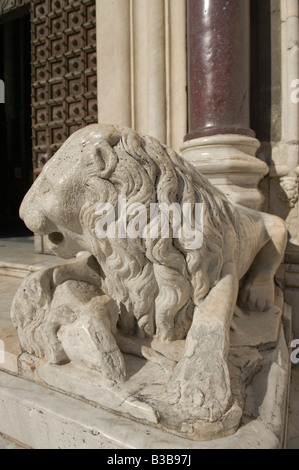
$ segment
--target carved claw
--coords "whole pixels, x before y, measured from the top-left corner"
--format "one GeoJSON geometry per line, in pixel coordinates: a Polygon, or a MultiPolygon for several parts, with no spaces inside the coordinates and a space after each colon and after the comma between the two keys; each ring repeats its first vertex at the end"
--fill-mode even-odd
{"type": "Polygon", "coordinates": [[[241,290],[239,297],[240,305],[249,310],[265,311],[273,307],[274,303],[274,293],[275,289],[273,280],[271,279],[262,280],[258,279],[249,279],[241,290]]]}
{"type": "Polygon", "coordinates": [[[225,359],[220,357],[219,353],[210,356],[210,361],[206,361],[198,356],[190,358],[184,356],[176,367],[172,376],[167,385],[167,391],[170,395],[169,404],[176,404],[180,414],[184,420],[189,418],[213,422],[222,419],[224,415],[231,405],[232,399],[230,387],[230,383],[229,374],[225,359]]]}

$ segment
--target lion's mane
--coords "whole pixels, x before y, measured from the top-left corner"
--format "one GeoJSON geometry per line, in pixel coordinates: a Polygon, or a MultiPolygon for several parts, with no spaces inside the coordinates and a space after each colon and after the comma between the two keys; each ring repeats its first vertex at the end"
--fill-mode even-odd
{"type": "Polygon", "coordinates": [[[88,195],[80,213],[80,219],[85,235],[89,240],[90,250],[102,267],[104,275],[104,290],[119,303],[121,312],[119,326],[124,334],[155,335],[164,340],[184,339],[191,325],[194,307],[199,304],[219,279],[223,263],[224,238],[225,228],[235,226],[233,209],[224,195],[214,187],[192,166],[186,162],[173,150],[161,144],[158,140],[135,132],[128,128],[118,129],[111,126],[110,132],[102,135],[99,125],[89,126],[89,131],[99,136],[94,152],[84,155],[86,171],[86,189],[88,195]],[[96,208],[99,201],[111,202],[116,209],[117,196],[125,197],[128,205],[137,202],[149,207],[151,203],[181,204],[189,203],[194,211],[195,203],[202,203],[204,213],[203,220],[203,242],[201,247],[197,249],[188,248],[183,238],[174,238],[171,232],[168,238],[101,238],[97,237],[95,229],[99,218],[96,208]]]}

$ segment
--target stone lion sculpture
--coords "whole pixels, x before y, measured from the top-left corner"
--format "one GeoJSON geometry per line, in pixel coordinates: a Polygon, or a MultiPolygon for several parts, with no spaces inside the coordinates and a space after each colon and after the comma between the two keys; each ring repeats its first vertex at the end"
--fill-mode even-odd
{"type": "Polygon", "coordinates": [[[237,302],[247,309],[265,311],[274,306],[274,276],[282,260],[286,242],[286,230],[283,222],[277,217],[233,204],[195,169],[172,150],[156,140],[127,128],[120,129],[111,125],[94,124],[78,131],[70,137],[47,164],[25,197],[20,209],[20,216],[32,232],[48,236],[52,251],[61,258],[72,258],[69,262],[31,274],[25,280],[14,300],[11,318],[18,329],[22,350],[56,364],[63,364],[71,359],[99,372],[114,383],[126,382],[126,368],[123,353],[137,354],[161,364],[168,373],[165,389],[177,418],[177,429],[185,422],[222,423],[231,419],[232,423],[221,428],[227,432],[239,424],[240,416],[235,417],[227,362],[230,327],[237,302]],[[147,217],[142,237],[100,237],[96,227],[104,216],[98,205],[108,204],[116,210],[116,220],[122,216],[117,213],[117,200],[121,195],[129,206],[140,202],[149,213],[150,203],[188,205],[193,212],[196,204],[201,204],[202,212],[201,242],[199,247],[191,246],[185,233],[174,236],[173,220],[169,219],[169,237],[161,237],[161,226],[155,239],[149,234],[147,217]],[[150,345],[153,339],[166,347],[159,351],[150,345]],[[172,343],[182,355],[170,354],[172,343]],[[143,338],[147,346],[140,348],[143,338]]]}

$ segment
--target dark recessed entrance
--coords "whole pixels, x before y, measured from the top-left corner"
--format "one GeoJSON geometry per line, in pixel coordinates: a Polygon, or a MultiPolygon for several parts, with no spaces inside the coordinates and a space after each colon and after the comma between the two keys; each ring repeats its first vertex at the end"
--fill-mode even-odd
{"type": "Polygon", "coordinates": [[[31,234],[19,218],[18,212],[21,201],[31,185],[33,180],[32,171],[31,113],[31,99],[30,36],[30,14],[25,11],[21,17],[14,18],[10,17],[5,21],[5,16],[1,18],[0,31],[0,78],[5,82],[5,103],[0,105],[0,156],[1,160],[0,171],[0,237],[11,237],[31,234]]]}

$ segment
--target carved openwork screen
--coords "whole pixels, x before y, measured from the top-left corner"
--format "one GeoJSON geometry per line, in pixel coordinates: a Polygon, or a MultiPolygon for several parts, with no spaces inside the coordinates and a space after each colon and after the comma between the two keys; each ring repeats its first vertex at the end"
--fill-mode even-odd
{"type": "Polygon", "coordinates": [[[32,122],[33,144],[33,165],[35,174],[39,173],[47,160],[52,156],[71,133],[84,126],[97,121],[97,86],[96,63],[96,13],[95,0],[44,0],[31,2],[32,75],[32,122]]]}

